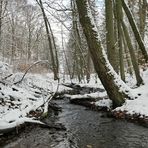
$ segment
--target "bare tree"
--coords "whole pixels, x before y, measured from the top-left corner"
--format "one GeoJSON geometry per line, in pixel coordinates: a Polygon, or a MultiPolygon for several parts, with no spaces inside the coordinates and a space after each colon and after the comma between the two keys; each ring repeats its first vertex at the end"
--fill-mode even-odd
{"type": "Polygon", "coordinates": [[[52,69],[54,74],[54,78],[55,80],[59,79],[58,75],[58,71],[56,63],[55,56],[53,49],[52,40],[51,39],[50,30],[48,25],[48,21],[43,5],[42,0],[38,0],[40,1],[36,0],[40,7],[42,12],[44,21],[47,34],[48,41],[50,53],[51,55],[52,69]]]}
{"type": "Polygon", "coordinates": [[[135,22],[131,12],[126,3],[124,0],[122,0],[122,6],[127,16],[132,29],[136,39],[143,55],[147,63],[148,59],[148,55],[143,41],[137,26],[135,22]]]}
{"type": "Polygon", "coordinates": [[[125,89],[121,89],[121,87],[126,87],[125,85],[119,78],[115,72],[112,68],[107,59],[99,37],[96,26],[92,17],[91,11],[87,0],[76,0],[80,21],[81,24],[85,35],[87,40],[87,42],[91,55],[94,65],[96,71],[99,77],[109,96],[111,100],[113,100],[114,107],[122,105],[125,100],[125,98],[130,98],[133,97],[129,95],[130,91],[129,93],[130,90],[125,89]],[[121,82],[119,85],[119,81],[121,82]]]}

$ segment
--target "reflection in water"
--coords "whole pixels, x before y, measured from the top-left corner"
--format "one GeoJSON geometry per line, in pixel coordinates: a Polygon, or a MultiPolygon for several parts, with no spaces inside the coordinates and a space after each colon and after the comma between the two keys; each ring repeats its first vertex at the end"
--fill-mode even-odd
{"type": "Polygon", "coordinates": [[[46,122],[59,122],[65,125],[68,131],[55,131],[54,129],[50,130],[38,127],[32,129],[25,132],[21,134],[17,137],[6,142],[5,141],[2,147],[0,143],[0,147],[9,148],[148,148],[148,129],[144,127],[133,124],[128,122],[105,117],[105,113],[86,110],[85,107],[69,104],[67,100],[57,100],[56,102],[63,108],[63,112],[59,113],[59,118],[55,117],[47,119],[46,122]]]}
{"type": "Polygon", "coordinates": [[[88,146],[92,146],[94,148],[148,148],[148,129],[125,121],[117,120],[111,118],[107,118],[103,117],[102,119],[102,114],[106,114],[100,112],[100,113],[88,110],[87,110],[83,107],[69,104],[64,101],[62,101],[58,104],[61,104],[63,111],[60,115],[60,121],[58,122],[61,122],[66,125],[66,126],[72,134],[74,138],[75,138],[79,148],[84,148],[88,146]]]}

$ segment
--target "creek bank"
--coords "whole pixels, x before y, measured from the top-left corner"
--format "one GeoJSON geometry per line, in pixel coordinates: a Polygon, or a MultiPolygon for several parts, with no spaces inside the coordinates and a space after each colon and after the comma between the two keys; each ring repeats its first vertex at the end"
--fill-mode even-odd
{"type": "Polygon", "coordinates": [[[74,99],[70,100],[70,103],[78,105],[81,105],[86,107],[91,110],[98,111],[98,112],[100,111],[104,111],[108,114],[105,115],[110,118],[114,118],[118,120],[127,120],[127,121],[135,123],[143,126],[148,127],[148,118],[147,116],[143,116],[139,114],[129,114],[125,111],[118,111],[107,108],[109,107],[103,106],[98,106],[95,104],[95,100],[90,98],[91,99],[87,99],[87,98],[83,100],[81,99],[74,99]]]}
{"type": "Polygon", "coordinates": [[[94,111],[88,108],[78,105],[70,104],[69,99],[63,98],[65,99],[53,100],[52,99],[52,103],[62,108],[62,111],[55,112],[54,110],[50,111],[46,118],[43,119],[48,125],[55,124],[61,124],[65,126],[66,130],[47,129],[36,126],[33,127],[27,126],[24,132],[22,132],[8,140],[4,141],[1,147],[6,148],[24,148],[28,147],[35,148],[63,148],[61,147],[68,148],[80,148],[85,147],[85,148],[89,147],[98,148],[98,147],[105,148],[119,148],[131,147],[138,148],[140,147],[147,148],[148,142],[148,132],[147,128],[128,122],[124,120],[117,120],[113,118],[108,118],[106,112],[98,111],[100,112],[94,111]]]}
{"type": "Polygon", "coordinates": [[[136,114],[130,114],[126,112],[128,111],[114,111],[114,109],[111,113],[112,117],[116,119],[125,120],[138,124],[143,126],[148,127],[148,117],[143,115],[138,114],[134,113],[136,114]]]}
{"type": "Polygon", "coordinates": [[[95,93],[95,92],[102,93],[106,91],[103,89],[97,88],[99,89],[92,89],[94,88],[89,89],[89,87],[84,87],[84,88],[79,86],[79,85],[74,86],[68,85],[64,85],[77,90],[78,94],[82,94],[80,95],[64,95],[65,98],[69,99],[69,102],[73,104],[84,106],[88,108],[89,109],[96,111],[105,111],[107,113],[106,116],[112,118],[126,120],[143,126],[148,127],[148,116],[146,116],[139,114],[130,114],[126,111],[116,110],[111,108],[111,105],[110,107],[105,105],[101,105],[101,106],[96,104],[97,101],[102,100],[107,100],[108,98],[106,94],[100,97],[98,97],[90,95],[88,94],[95,93]],[[88,93],[87,95],[84,93],[88,93]]]}
{"type": "MultiPolygon", "coordinates": [[[[36,132],[35,129],[37,129],[42,133],[46,135],[50,139],[51,143],[50,145],[52,145],[52,143],[57,143],[54,145],[59,145],[59,143],[64,141],[66,140],[68,144],[71,143],[70,146],[71,145],[75,142],[71,136],[69,135],[69,131],[70,131],[67,127],[67,123],[68,125],[73,121],[68,121],[70,117],[70,120],[73,120],[78,117],[76,111],[80,113],[82,112],[80,111],[84,112],[83,116],[79,115],[82,119],[84,122],[86,119],[84,114],[90,112],[89,110],[91,110],[99,111],[99,113],[93,112],[91,114],[96,114],[96,118],[93,118],[91,122],[89,123],[90,125],[97,121],[94,120],[104,120],[100,118],[103,118],[109,120],[115,120],[112,118],[121,119],[126,119],[128,118],[124,116],[123,112],[115,112],[108,108],[104,106],[100,107],[96,105],[96,101],[102,100],[103,99],[107,100],[107,98],[104,90],[102,90],[99,93],[97,88],[93,89],[93,88],[89,90],[89,87],[82,87],[85,89],[83,89],[79,86],[78,86],[73,89],[66,92],[67,96],[64,92],[57,93],[53,99],[49,104],[48,110],[48,114],[44,117],[41,118],[41,121],[45,122],[48,126],[46,128],[39,125],[29,125],[28,123],[23,126],[17,133],[15,129],[15,131],[12,135],[6,134],[6,136],[0,137],[0,143],[3,142],[4,146],[7,142],[7,140],[11,142],[11,138],[14,137],[22,136],[22,133],[25,137],[30,132],[37,135],[40,134],[36,132]],[[77,105],[74,106],[76,106],[75,108],[72,104],[76,104],[80,105],[85,106],[88,111],[83,111],[84,107],[77,107],[77,105]],[[93,93],[97,93],[102,95],[100,97],[96,97],[96,94],[95,95],[93,93]],[[65,123],[65,119],[63,118],[67,118],[66,114],[67,114],[69,115],[68,119],[65,123]],[[83,94],[83,98],[76,98],[77,95],[82,96],[83,94]],[[66,104],[66,113],[64,109],[63,109],[66,104]],[[61,120],[57,122],[58,118],[62,118],[61,119],[61,120]],[[70,98],[74,95],[75,95],[75,97],[71,99],[70,98]],[[74,114],[72,109],[76,110],[75,111],[74,114]],[[98,119],[97,114],[100,116],[99,119],[98,119]],[[65,116],[61,117],[61,114],[65,116]],[[103,109],[104,113],[101,112],[103,109]],[[72,117],[72,119],[70,116],[71,113],[72,117]],[[66,99],[66,103],[65,105],[65,101],[66,99]],[[62,106],[61,104],[60,102],[62,102],[62,106]],[[108,117],[112,117],[110,118],[108,119],[108,117]],[[76,89],[77,91],[74,90],[76,89]],[[59,104],[61,105],[56,105],[59,104]],[[60,113],[60,117],[59,116],[60,113]]],[[[29,113],[33,116],[37,113],[35,112],[31,112],[29,113]]],[[[137,116],[129,118],[137,119],[137,116]]],[[[132,120],[132,122],[139,122],[136,120],[132,120]]],[[[42,139],[43,138],[47,139],[43,135],[42,139]]],[[[141,120],[139,123],[142,125],[141,120]]],[[[90,116],[87,118],[91,118],[91,115],[90,116]]],[[[37,140],[35,143],[38,144],[37,140]]],[[[40,142],[44,145],[41,140],[40,142]]],[[[120,120],[116,122],[121,122],[120,120]]],[[[36,137],[33,138],[36,139],[36,137]]],[[[74,125],[77,126],[79,125],[74,125]]]]}
{"type": "MultiPolygon", "coordinates": [[[[4,134],[0,136],[0,143],[2,143],[8,140],[8,141],[10,140],[11,142],[11,138],[16,136],[16,137],[22,134],[22,133],[26,133],[26,132],[28,129],[41,128],[44,130],[45,129],[50,129],[47,131],[49,131],[54,134],[56,134],[60,131],[62,133],[61,131],[66,131],[66,129],[64,125],[60,123],[56,123],[54,118],[57,118],[59,112],[62,112],[61,106],[60,108],[54,101],[50,101],[48,105],[48,114],[44,115],[42,113],[40,110],[36,110],[36,111],[33,110],[29,112],[28,117],[34,117],[40,120],[45,124],[29,123],[25,122],[24,124],[20,124],[20,125],[9,130],[6,129],[6,132],[2,133],[4,134]],[[46,118],[48,118],[48,121],[46,121],[46,118]],[[54,114],[54,117],[53,116],[54,114]]],[[[73,89],[59,92],[56,93],[53,99],[58,101],[59,100],[65,98],[65,94],[68,94],[73,95],[89,93],[98,91],[99,90],[103,92],[103,90],[98,88],[94,88],[84,87],[81,88],[79,85],[72,85],[72,87],[74,86],[74,88],[73,89]]],[[[91,99],[86,103],[90,104],[91,99]]],[[[66,134],[65,132],[64,135],[66,134]]],[[[85,102],[84,104],[86,104],[85,102]]],[[[71,141],[70,139],[69,141],[71,141]]]]}
{"type": "MultiPolygon", "coordinates": [[[[127,120],[127,121],[135,123],[143,126],[148,127],[148,117],[143,115],[138,114],[134,113],[136,114],[130,114],[125,111],[121,111],[111,110],[113,109],[106,107],[108,106],[100,106],[96,105],[96,100],[92,98],[86,98],[80,99],[82,98],[78,98],[74,99],[69,99],[69,102],[72,104],[80,105],[83,106],[88,107],[86,108],[94,111],[103,111],[107,113],[106,116],[110,118],[114,118],[118,120],[127,120]]],[[[100,100],[101,100],[105,98],[100,98],[100,100]]]]}
{"type": "MultiPolygon", "coordinates": [[[[48,143],[48,146],[46,146],[48,142],[49,144],[50,142],[50,145],[53,145],[60,142],[61,141],[65,140],[65,139],[67,136],[66,128],[62,123],[56,122],[58,117],[58,113],[61,112],[61,107],[59,107],[56,103],[52,102],[51,102],[49,106],[50,110],[49,110],[50,112],[44,117],[41,116],[40,120],[45,124],[27,123],[20,125],[12,130],[7,132],[0,136],[0,147],[4,147],[19,148],[20,146],[24,148],[27,147],[48,147],[49,148],[49,145],[48,143]],[[26,139],[26,138],[29,134],[31,137],[27,138],[27,140],[33,141],[32,142],[32,144],[24,141],[20,144],[18,140],[19,139],[26,139]],[[48,138],[49,142],[46,138],[46,144],[45,142],[44,138],[45,138],[43,135],[48,136],[48,138]],[[40,136],[41,139],[39,139],[36,141],[33,140],[40,136]],[[31,136],[30,133],[34,134],[31,136]],[[43,134],[41,135],[43,136],[39,135],[39,134],[43,134]],[[41,145],[39,146],[39,142],[41,145]],[[16,142],[14,142],[14,141],[18,141],[16,142]]],[[[32,114],[34,115],[34,111],[32,114]]]]}

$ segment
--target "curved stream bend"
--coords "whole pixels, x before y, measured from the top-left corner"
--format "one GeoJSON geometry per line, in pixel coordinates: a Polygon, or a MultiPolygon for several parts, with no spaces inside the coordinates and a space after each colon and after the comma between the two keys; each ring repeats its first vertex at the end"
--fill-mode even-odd
{"type": "Polygon", "coordinates": [[[86,108],[81,106],[69,104],[68,100],[57,100],[55,101],[58,105],[62,107],[62,112],[57,116],[53,116],[51,121],[51,117],[45,120],[50,123],[52,121],[57,123],[61,123],[66,126],[67,131],[57,131],[53,129],[49,130],[38,127],[32,129],[27,132],[20,134],[19,137],[12,138],[11,140],[3,143],[4,148],[42,148],[120,148],[148,148],[148,129],[144,127],[131,123],[106,117],[106,113],[101,112],[97,112],[89,110],[86,110],[86,108]]]}

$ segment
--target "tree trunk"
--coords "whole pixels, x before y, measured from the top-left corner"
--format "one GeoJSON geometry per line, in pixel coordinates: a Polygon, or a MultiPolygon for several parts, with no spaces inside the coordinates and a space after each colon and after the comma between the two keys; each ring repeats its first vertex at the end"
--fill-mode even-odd
{"type": "Polygon", "coordinates": [[[79,32],[78,23],[77,24],[78,20],[76,6],[75,1],[73,1],[71,2],[72,14],[72,21],[73,19],[72,26],[73,26],[72,29],[75,40],[74,41],[74,49],[76,54],[75,58],[76,64],[76,72],[79,82],[83,79],[84,79],[84,75],[83,68],[84,70],[83,65],[85,64],[85,60],[83,63],[83,56],[82,54],[84,53],[81,53],[82,46],[81,44],[81,40],[79,32]]]}
{"type": "Polygon", "coordinates": [[[107,50],[108,58],[115,71],[118,72],[118,68],[117,55],[117,50],[115,44],[114,29],[114,21],[113,17],[114,19],[113,10],[113,1],[111,0],[105,0],[105,6],[106,22],[106,32],[107,30],[106,36],[107,50]]]}
{"type": "MultiPolygon", "coordinates": [[[[126,41],[125,36],[123,35],[123,42],[124,48],[125,56],[127,63],[127,71],[132,77],[133,73],[132,68],[131,60],[128,49],[126,41]]],[[[122,35],[123,33],[124,34],[123,31],[122,29],[122,35]]]]}
{"type": "Polygon", "coordinates": [[[2,6],[3,2],[4,1],[0,0],[0,51],[1,53],[1,49],[2,39],[2,6]]]}
{"type": "Polygon", "coordinates": [[[12,23],[12,24],[11,28],[12,26],[11,31],[12,31],[11,34],[12,32],[11,39],[11,61],[10,61],[12,65],[14,64],[15,52],[15,32],[14,23],[12,23]]]}
{"type": "Polygon", "coordinates": [[[125,37],[127,44],[127,45],[129,49],[130,54],[132,63],[134,69],[137,82],[137,86],[140,86],[143,82],[142,78],[141,78],[139,69],[138,64],[136,59],[136,55],[135,55],[131,40],[129,35],[128,32],[127,28],[124,22],[125,21],[122,21],[122,25],[125,37]]]}
{"type": "Polygon", "coordinates": [[[97,28],[94,22],[89,5],[87,0],[76,0],[76,2],[78,10],[80,22],[82,26],[84,34],[85,34],[91,57],[93,61],[95,69],[102,83],[108,94],[109,98],[113,101],[113,107],[120,106],[124,103],[126,97],[127,98],[133,98],[133,97],[130,93],[130,87],[129,89],[126,85],[119,77],[113,69],[109,63],[102,45],[100,39],[99,35],[97,31],[97,28]]]}
{"type": "Polygon", "coordinates": [[[48,25],[51,33],[53,44],[55,51],[56,67],[58,74],[59,72],[59,65],[58,52],[56,45],[55,39],[53,33],[51,26],[49,21],[48,20],[48,25]]]}
{"type": "Polygon", "coordinates": [[[122,5],[122,4],[121,0],[116,0],[116,7],[117,21],[118,35],[118,40],[119,54],[120,60],[119,58],[120,68],[120,72],[121,78],[124,82],[125,80],[125,76],[124,67],[124,63],[123,48],[122,37],[122,33],[121,22],[123,18],[122,5]]]}
{"type": "Polygon", "coordinates": [[[49,46],[51,56],[52,68],[54,75],[54,80],[55,80],[59,79],[58,75],[58,71],[56,66],[54,54],[52,44],[49,30],[48,26],[48,22],[47,17],[44,10],[42,2],[42,0],[39,0],[39,2],[36,0],[38,3],[40,7],[42,12],[45,25],[46,29],[47,35],[49,46]]]}
{"type": "Polygon", "coordinates": [[[139,27],[140,33],[143,40],[144,40],[145,32],[146,18],[147,4],[146,0],[139,0],[139,20],[140,18],[139,27]]]}
{"type": "Polygon", "coordinates": [[[143,55],[147,63],[148,59],[148,55],[143,41],[138,29],[138,27],[137,27],[131,12],[128,7],[124,0],[122,0],[122,5],[125,12],[127,16],[132,29],[136,39],[143,55]]]}
{"type": "Polygon", "coordinates": [[[31,59],[31,44],[32,34],[31,29],[29,24],[28,28],[29,26],[28,33],[28,46],[27,55],[28,63],[31,59]]]}
{"type": "Polygon", "coordinates": [[[90,71],[91,61],[90,52],[88,50],[87,57],[87,64],[86,77],[87,83],[89,83],[90,79],[90,71]]]}

